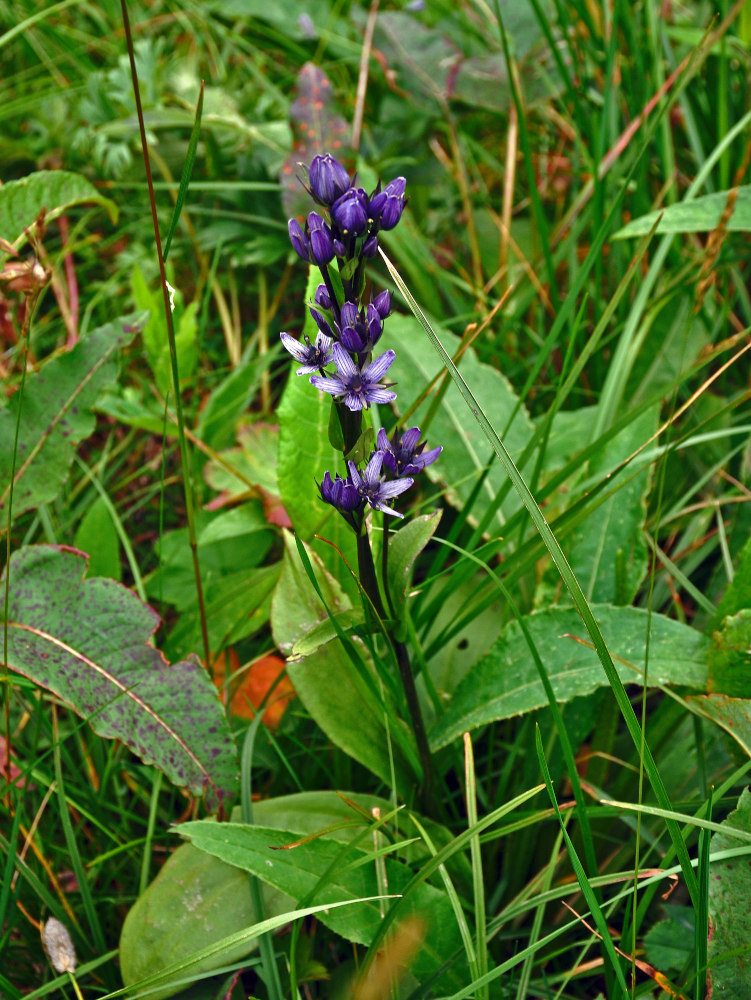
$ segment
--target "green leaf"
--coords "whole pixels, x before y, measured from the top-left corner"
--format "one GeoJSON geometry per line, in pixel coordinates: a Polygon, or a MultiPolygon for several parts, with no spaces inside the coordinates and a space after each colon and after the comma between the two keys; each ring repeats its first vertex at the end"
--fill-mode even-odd
{"type": "MultiPolygon", "coordinates": [[[[444,450],[438,460],[426,468],[429,479],[447,485],[446,499],[455,507],[463,509],[478,478],[489,462],[491,466],[473,511],[473,519],[479,520],[502,486],[507,483],[507,476],[495,461],[482,431],[473,420],[468,420],[459,389],[450,381],[442,403],[429,428],[423,425],[432,397],[421,405],[408,423],[423,427],[429,446],[442,445],[444,450]]],[[[520,454],[533,431],[531,422],[507,379],[496,369],[479,361],[471,348],[462,355],[461,369],[491,423],[503,432],[516,409],[516,415],[503,439],[513,456],[520,454]]],[[[399,367],[396,408],[404,413],[443,368],[439,358],[425,347],[420,324],[411,316],[394,314],[390,317],[382,340],[384,349],[394,348],[399,367]]],[[[520,506],[519,496],[511,489],[505,499],[494,525],[499,528],[508,516],[520,506]]],[[[460,338],[441,330],[441,337],[449,353],[454,355],[459,348],[460,338]]]]}
{"type": "MultiPolygon", "coordinates": [[[[201,949],[253,924],[256,920],[247,874],[186,843],[180,846],[168,859],[155,879],[131,907],[124,922],[120,940],[120,962],[123,981],[126,987],[143,978],[159,972],[170,964],[188,959],[201,949]]],[[[256,948],[258,939],[250,938],[230,949],[198,963],[192,970],[193,974],[205,972],[239,960],[256,948]]],[[[280,914],[292,908],[291,899],[269,886],[264,886],[264,904],[266,917],[280,914]]],[[[166,987],[149,996],[153,1000],[161,1000],[185,989],[185,984],[166,987]]]]}
{"type": "Polygon", "coordinates": [[[237,758],[232,736],[214,685],[195,657],[170,666],[149,642],[159,623],[158,615],[129,590],[114,581],[102,578],[84,581],[85,556],[73,550],[47,545],[25,547],[14,554],[10,563],[10,600],[7,608],[8,666],[69,703],[101,737],[120,739],[146,763],[160,767],[176,785],[187,786],[196,796],[206,792],[212,807],[234,795],[237,780],[237,758]]]}
{"type": "MultiPolygon", "coordinates": [[[[711,995],[721,997],[725,1000],[747,1000],[751,978],[751,908],[748,903],[751,898],[751,869],[748,856],[737,856],[710,863],[709,882],[709,908],[710,924],[709,947],[709,985],[711,995]]],[[[737,807],[722,824],[751,833],[751,793],[746,788],[740,796],[737,807]]],[[[728,833],[714,833],[711,842],[711,853],[747,846],[744,842],[728,833]]]]}
{"type": "Polygon", "coordinates": [[[279,430],[275,425],[260,423],[244,424],[237,431],[238,446],[224,451],[220,455],[221,460],[211,459],[204,468],[204,476],[208,485],[221,493],[223,500],[237,499],[248,495],[253,487],[258,487],[271,496],[279,496],[276,459],[279,443],[279,430]]]}
{"type": "Polygon", "coordinates": [[[751,699],[734,698],[724,694],[694,695],[687,699],[694,711],[715,723],[727,732],[751,758],[751,699]]]}
{"type": "Polygon", "coordinates": [[[653,926],[645,936],[644,942],[648,961],[663,973],[673,972],[679,974],[693,957],[694,949],[694,912],[690,907],[672,906],[668,908],[669,917],[653,926]]]}
{"type": "Polygon", "coordinates": [[[76,205],[88,203],[98,204],[107,211],[113,224],[117,221],[119,209],[115,202],[105,197],[85,178],[75,173],[60,170],[35,172],[23,178],[0,185],[0,236],[11,243],[22,245],[24,230],[33,225],[40,212],[44,209],[46,221],[55,219],[76,205]]]}
{"type": "Polygon", "coordinates": [[[725,619],[722,629],[714,634],[714,641],[709,653],[709,693],[719,693],[738,698],[751,698],[751,609],[743,609],[736,614],[725,619]]]}
{"type": "Polygon", "coordinates": [[[288,661],[303,659],[342,633],[349,634],[365,623],[365,613],[362,605],[335,614],[321,622],[300,638],[294,642],[288,661]]]}
{"type": "Polygon", "coordinates": [[[726,221],[726,230],[746,232],[751,230],[751,184],[728,191],[718,192],[668,206],[633,220],[613,235],[612,239],[622,239],[644,235],[650,232],[656,221],[660,219],[655,231],[658,235],[665,234],[707,232],[717,229],[728,204],[728,197],[737,191],[737,197],[732,213],[726,221]]]}
{"type": "Polygon", "coordinates": [[[0,412],[0,511],[7,511],[13,456],[17,407],[22,406],[15,470],[13,501],[13,516],[40,504],[54,500],[67,477],[77,444],[93,432],[96,422],[92,410],[100,391],[114,383],[117,373],[117,351],[132,340],[147,318],[140,312],[95,329],[71,350],[57,355],[45,362],[40,372],[29,376],[23,393],[14,394],[7,407],[0,412]]]}
{"type": "MultiPolygon", "coordinates": [[[[600,603],[630,604],[647,569],[647,551],[642,532],[646,511],[646,498],[650,483],[649,467],[644,467],[635,475],[630,465],[608,484],[607,492],[617,491],[588,514],[571,534],[569,557],[571,567],[578,577],[588,600],[600,603]]],[[[593,456],[589,464],[589,475],[594,479],[600,479],[632,454],[657,428],[659,412],[656,407],[642,413],[593,456]]]]}
{"type": "MultiPolygon", "coordinates": [[[[311,386],[307,378],[296,376],[294,368],[290,363],[290,374],[277,411],[279,426],[278,466],[277,470],[279,494],[296,533],[308,544],[317,533],[330,541],[338,550],[317,542],[315,550],[346,591],[354,597],[357,592],[350,574],[342,560],[342,555],[353,568],[357,566],[356,542],[354,532],[334,508],[322,502],[316,484],[321,482],[325,472],[346,474],[342,456],[330,443],[328,435],[330,411],[332,407],[331,397],[311,386]]],[[[317,271],[312,268],[306,297],[312,300],[317,284],[317,271]]],[[[315,340],[315,326],[309,316],[304,329],[315,340]]]]}
{"type": "MultiPolygon", "coordinates": [[[[337,638],[323,645],[319,643],[307,656],[288,661],[288,675],[305,708],[331,741],[391,786],[392,782],[392,757],[398,785],[406,791],[411,785],[414,775],[399,744],[410,738],[382,690],[364,645],[354,639],[348,652],[337,638]],[[386,728],[385,714],[390,718],[391,732],[386,728]]],[[[329,619],[326,611],[303,567],[292,536],[285,531],[285,551],[282,573],[272,601],[271,625],[275,643],[284,654],[291,652],[294,644],[329,619]]],[[[316,555],[306,548],[318,585],[331,612],[348,612],[351,608],[350,600],[316,555]]]]}
{"type": "Polygon", "coordinates": [[[738,557],[737,564],[733,578],[729,584],[717,608],[716,613],[712,620],[711,627],[717,628],[727,616],[735,614],[742,609],[751,607],[751,536],[743,546],[738,557]]]}
{"type": "MultiPolygon", "coordinates": [[[[540,708],[548,703],[540,678],[518,622],[510,622],[485,657],[474,665],[455,691],[448,710],[429,733],[432,748],[438,749],[473,728],[540,708]]],[[[674,684],[703,690],[706,686],[709,640],[699,632],[681,623],[636,608],[593,605],[592,610],[615,660],[618,674],[624,684],[641,683],[644,667],[644,652],[647,630],[651,627],[648,672],[649,685],[674,684]]],[[[607,685],[608,681],[577,612],[572,608],[554,608],[528,615],[525,620],[548,673],[558,703],[565,702],[607,685]]]]}
{"type": "MultiPolygon", "coordinates": [[[[298,900],[309,900],[320,904],[360,899],[379,894],[375,860],[364,850],[346,847],[321,838],[287,847],[298,839],[294,833],[252,825],[199,821],[182,824],[178,833],[189,838],[196,847],[254,874],[260,879],[298,900]]],[[[426,923],[427,932],[410,970],[419,981],[436,972],[462,946],[447,894],[424,882],[402,899],[388,901],[390,908],[397,908],[402,917],[416,916],[426,923]]],[[[367,945],[373,940],[383,919],[379,902],[361,902],[340,910],[322,911],[319,919],[333,931],[354,942],[367,945]]],[[[386,881],[390,895],[403,893],[412,876],[410,869],[396,861],[385,858],[386,881]]]]}
{"type": "Polygon", "coordinates": [[[442,511],[438,510],[430,514],[412,518],[389,538],[388,559],[388,580],[390,593],[396,612],[406,600],[415,562],[434,534],[440,522],[442,511]]]}
{"type": "Polygon", "coordinates": [[[88,577],[104,576],[120,581],[122,577],[120,558],[120,543],[115,525],[104,500],[98,496],[87,509],[75,535],[74,546],[89,555],[88,577]]]}

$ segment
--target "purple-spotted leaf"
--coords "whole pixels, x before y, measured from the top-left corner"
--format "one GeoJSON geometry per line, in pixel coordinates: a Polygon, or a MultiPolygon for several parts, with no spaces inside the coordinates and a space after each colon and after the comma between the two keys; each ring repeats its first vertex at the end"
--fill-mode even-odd
{"type": "MultiPolygon", "coordinates": [[[[163,770],[176,785],[185,786],[195,795],[205,794],[209,809],[225,804],[234,793],[237,780],[237,756],[230,729],[213,683],[195,656],[170,666],[149,642],[160,621],[157,613],[121,584],[105,578],[83,580],[88,557],[76,550],[51,544],[25,547],[11,557],[7,615],[8,666],[64,700],[103,737],[120,739],[142,760],[163,770]]],[[[0,585],[4,589],[4,573],[0,585]]]]}
{"type": "Polygon", "coordinates": [[[55,499],[68,474],[78,443],[90,435],[96,426],[92,408],[101,392],[114,384],[118,372],[117,354],[142,328],[149,314],[141,311],[93,330],[71,350],[53,357],[44,363],[41,370],[28,378],[23,394],[15,393],[8,406],[0,412],[0,510],[6,520],[12,469],[14,478],[13,507],[14,515],[55,499]],[[18,405],[22,408],[17,448],[14,441],[18,405]],[[16,452],[15,467],[13,463],[14,446],[16,452]]]}

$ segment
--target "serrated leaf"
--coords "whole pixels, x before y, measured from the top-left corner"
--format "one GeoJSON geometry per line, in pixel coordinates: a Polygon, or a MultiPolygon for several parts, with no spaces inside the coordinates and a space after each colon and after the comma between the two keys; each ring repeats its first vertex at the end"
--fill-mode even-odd
{"type": "MultiPolygon", "coordinates": [[[[709,880],[709,912],[710,922],[709,945],[709,995],[721,997],[725,1000],[747,1000],[751,978],[751,871],[748,855],[711,862],[709,880]]],[[[746,788],[740,796],[737,807],[722,824],[751,833],[751,793],[746,788]]],[[[725,832],[712,835],[710,849],[712,853],[749,845],[725,832]]]]}
{"type": "Polygon", "coordinates": [[[0,511],[6,510],[10,487],[17,408],[22,407],[16,459],[13,499],[13,515],[55,499],[67,476],[78,443],[92,433],[96,422],[92,409],[101,391],[114,383],[117,372],[117,351],[132,340],[145,321],[147,315],[140,312],[95,329],[70,351],[59,354],[46,361],[39,372],[28,377],[23,394],[15,393],[8,406],[0,412],[0,511]]]}
{"type": "Polygon", "coordinates": [[[105,197],[84,177],[75,173],[61,170],[35,172],[23,178],[0,185],[0,237],[20,246],[25,229],[33,225],[41,210],[45,208],[45,217],[48,221],[56,218],[76,205],[88,203],[98,204],[107,211],[113,223],[117,221],[119,209],[115,202],[105,197]]]}
{"type": "Polygon", "coordinates": [[[694,911],[689,907],[671,906],[668,911],[670,917],[653,926],[645,936],[644,942],[648,961],[661,972],[681,972],[694,955],[694,911]]]}
{"type": "Polygon", "coordinates": [[[737,196],[731,191],[718,192],[674,204],[635,219],[614,234],[613,239],[624,239],[648,234],[659,218],[655,232],[659,235],[665,234],[707,232],[717,229],[728,206],[729,196],[735,199],[732,211],[725,224],[727,230],[746,232],[751,230],[751,185],[736,187],[737,196]]]}
{"type": "MultiPolygon", "coordinates": [[[[362,849],[350,848],[319,838],[283,850],[297,839],[294,833],[242,824],[200,821],[183,824],[179,829],[180,834],[189,838],[196,847],[254,874],[262,880],[298,900],[309,899],[318,903],[331,903],[378,894],[378,885],[375,864],[362,849]]],[[[402,900],[390,900],[390,906],[399,908],[402,919],[414,915],[426,924],[427,932],[410,969],[419,981],[436,972],[462,945],[448,897],[444,892],[424,882],[402,900]]],[[[319,917],[324,924],[348,940],[367,945],[373,940],[383,919],[378,902],[361,902],[340,910],[322,911],[319,917]]],[[[387,857],[384,863],[389,894],[401,894],[412,877],[411,869],[387,857]]]]}
{"type": "Polygon", "coordinates": [[[196,657],[170,666],[149,642],[160,621],[155,612],[119,583],[103,578],[83,581],[87,560],[81,552],[52,545],[38,545],[19,549],[10,560],[10,600],[7,608],[8,666],[66,701],[101,737],[120,739],[146,763],[160,767],[176,785],[187,786],[196,796],[205,793],[212,808],[235,794],[238,764],[232,735],[213,684],[196,657]]]}
{"type": "MultiPolygon", "coordinates": [[[[548,703],[536,667],[518,622],[510,622],[488,654],[472,667],[455,691],[448,709],[429,734],[431,746],[437,750],[473,728],[540,708],[548,703]]],[[[646,629],[651,628],[649,652],[648,681],[650,685],[674,684],[702,690],[706,688],[709,639],[687,625],[635,608],[593,604],[592,611],[601,629],[623,684],[643,682],[646,629]]],[[[547,671],[558,702],[563,703],[609,684],[577,611],[571,608],[554,608],[525,616],[526,623],[547,671]]]]}

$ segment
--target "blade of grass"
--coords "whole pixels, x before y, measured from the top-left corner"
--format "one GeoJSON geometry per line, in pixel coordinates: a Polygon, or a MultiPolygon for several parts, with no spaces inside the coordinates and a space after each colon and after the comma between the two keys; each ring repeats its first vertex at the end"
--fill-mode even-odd
{"type": "Polygon", "coordinates": [[[167,260],[172,241],[186,197],[192,174],[200,131],[204,94],[204,81],[201,81],[199,96],[197,104],[194,123],[192,128],[185,160],[173,213],[164,247],[164,262],[167,260]]]}
{"type": "MultiPolygon", "coordinates": [[[[562,578],[592,640],[637,751],[644,745],[645,765],[649,779],[658,800],[664,809],[669,810],[670,800],[648,745],[643,742],[641,728],[630,700],[618,675],[603,637],[579,583],[550,527],[505,447],[480,406],[398,273],[380,248],[378,249],[393,279],[445,365],[449,370],[466,403],[494,450],[498,459],[515,487],[562,578]]],[[[685,844],[674,820],[667,820],[668,831],[684,871],[688,889],[693,902],[697,899],[698,887],[685,844]]]]}

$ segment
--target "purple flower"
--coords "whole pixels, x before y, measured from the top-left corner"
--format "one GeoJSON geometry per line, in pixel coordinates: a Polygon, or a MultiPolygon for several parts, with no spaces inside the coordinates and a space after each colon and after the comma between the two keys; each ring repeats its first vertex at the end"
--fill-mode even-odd
{"type": "Polygon", "coordinates": [[[367,258],[371,258],[376,256],[378,247],[378,236],[372,235],[365,240],[360,251],[362,257],[367,258]]]}
{"type": "Polygon", "coordinates": [[[331,230],[322,217],[315,212],[308,214],[307,222],[312,260],[320,267],[326,265],[332,261],[335,255],[331,230]]]}
{"type": "Polygon", "coordinates": [[[368,213],[368,200],[365,192],[361,189],[350,188],[340,197],[334,203],[331,210],[331,215],[334,222],[344,234],[358,236],[366,230],[369,222],[368,213]]]}
{"type": "Polygon", "coordinates": [[[386,230],[394,229],[401,217],[405,202],[406,178],[398,177],[388,183],[382,191],[378,192],[370,199],[368,207],[371,218],[378,221],[379,229],[386,230]]]}
{"type": "Polygon", "coordinates": [[[369,408],[371,403],[387,403],[396,398],[396,394],[379,382],[394,361],[395,354],[393,350],[386,351],[362,370],[355,363],[342,345],[335,343],[332,349],[333,357],[339,377],[324,377],[313,375],[310,380],[313,385],[335,397],[344,397],[345,404],[350,410],[355,411],[369,408]]]}
{"type": "Polygon", "coordinates": [[[334,340],[334,335],[329,324],[321,314],[311,306],[309,306],[309,311],[318,328],[325,336],[331,340],[334,340]]]}
{"type": "Polygon", "coordinates": [[[350,178],[344,166],[330,154],[326,154],[313,157],[308,173],[311,192],[323,204],[330,206],[350,187],[350,178]]]}
{"type": "Polygon", "coordinates": [[[374,509],[400,517],[405,516],[386,505],[385,501],[398,496],[413,484],[412,478],[403,478],[386,481],[380,477],[384,454],[380,451],[376,451],[371,456],[365,469],[361,475],[352,461],[348,462],[351,480],[360,496],[374,509]]]}
{"type": "Polygon", "coordinates": [[[285,332],[280,333],[280,337],[286,350],[303,365],[297,370],[296,375],[310,374],[320,370],[333,360],[333,355],[331,351],[332,340],[319,331],[314,345],[311,344],[308,336],[304,335],[305,345],[285,332]]]}
{"type": "Polygon", "coordinates": [[[373,301],[373,305],[377,311],[381,319],[384,320],[390,315],[391,309],[391,300],[389,290],[384,290],[379,293],[373,301]]]}
{"type": "Polygon", "coordinates": [[[295,219],[290,219],[288,223],[288,229],[290,240],[294,249],[304,261],[309,262],[310,258],[310,244],[299,222],[295,219]]]}
{"type": "Polygon", "coordinates": [[[324,284],[318,284],[314,297],[314,302],[323,309],[327,310],[332,308],[332,305],[328,290],[324,284]]]}
{"type": "Polygon", "coordinates": [[[425,452],[425,443],[419,443],[420,431],[419,427],[413,427],[400,436],[398,432],[394,432],[393,438],[389,440],[383,427],[379,430],[377,440],[378,449],[383,453],[385,463],[394,476],[407,475],[414,475],[420,472],[437,458],[442,450],[442,445],[425,452]]]}
{"type": "Polygon", "coordinates": [[[350,478],[343,479],[337,474],[333,482],[328,471],[324,475],[323,480],[319,487],[322,499],[344,513],[350,513],[360,507],[363,501],[357,489],[350,478]]]}

